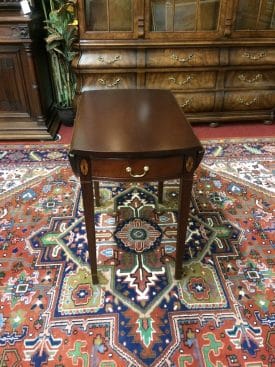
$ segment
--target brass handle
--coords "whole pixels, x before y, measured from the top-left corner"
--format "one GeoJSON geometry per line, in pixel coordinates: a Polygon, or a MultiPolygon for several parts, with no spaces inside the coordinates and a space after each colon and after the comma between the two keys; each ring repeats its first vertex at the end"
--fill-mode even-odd
{"type": "Polygon", "coordinates": [[[247,78],[244,74],[240,74],[238,77],[238,79],[247,83],[254,84],[258,81],[262,79],[263,75],[259,73],[260,74],[256,74],[255,77],[254,77],[250,79],[247,78]]]}
{"type": "Polygon", "coordinates": [[[246,106],[250,106],[257,102],[257,98],[256,97],[251,100],[248,100],[246,101],[241,97],[238,99],[240,103],[246,106]]]}
{"type": "Polygon", "coordinates": [[[185,100],[184,103],[183,103],[179,106],[182,108],[184,108],[189,105],[192,100],[192,98],[185,100]]]}
{"type": "Polygon", "coordinates": [[[122,79],[118,78],[112,82],[109,82],[105,80],[100,78],[99,80],[98,78],[98,83],[99,83],[103,86],[107,88],[113,88],[117,86],[121,81],[121,80],[122,79]]]}
{"type": "Polygon", "coordinates": [[[257,53],[253,54],[245,51],[242,56],[247,58],[253,61],[256,61],[261,59],[265,57],[266,56],[266,52],[264,51],[257,53]]]}
{"type": "Polygon", "coordinates": [[[107,60],[103,57],[105,56],[100,56],[98,57],[98,61],[104,64],[112,64],[120,60],[121,60],[121,56],[119,55],[117,55],[112,58],[113,59],[107,60]]]}
{"type": "Polygon", "coordinates": [[[185,63],[190,61],[194,56],[195,55],[191,54],[185,58],[181,58],[178,56],[174,54],[172,54],[171,57],[172,59],[181,63],[185,63]]]}
{"type": "Polygon", "coordinates": [[[181,81],[178,80],[173,76],[168,77],[168,80],[171,82],[180,86],[184,86],[185,84],[190,83],[190,82],[193,78],[193,76],[191,75],[189,75],[186,77],[187,78],[181,81]]]}
{"type": "Polygon", "coordinates": [[[143,173],[139,174],[134,174],[132,173],[132,169],[129,165],[127,168],[126,166],[126,172],[130,174],[131,177],[138,178],[144,177],[149,170],[149,166],[144,166],[143,171],[144,169],[143,173]]]}

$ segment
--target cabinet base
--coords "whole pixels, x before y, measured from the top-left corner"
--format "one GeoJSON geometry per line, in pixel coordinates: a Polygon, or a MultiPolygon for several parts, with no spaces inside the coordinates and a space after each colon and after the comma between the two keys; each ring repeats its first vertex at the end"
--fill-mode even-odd
{"type": "Polygon", "coordinates": [[[47,124],[35,121],[24,121],[24,119],[17,119],[13,117],[10,118],[6,117],[0,117],[0,140],[43,140],[54,140],[60,125],[60,122],[55,113],[47,123],[47,124]]]}
{"type": "Polygon", "coordinates": [[[185,114],[189,121],[192,125],[197,124],[210,124],[212,128],[218,126],[220,122],[228,123],[245,122],[257,122],[262,121],[263,123],[266,121],[273,121],[273,117],[271,111],[265,110],[257,111],[244,111],[228,112],[220,111],[222,112],[189,113],[185,113],[185,114]]]}

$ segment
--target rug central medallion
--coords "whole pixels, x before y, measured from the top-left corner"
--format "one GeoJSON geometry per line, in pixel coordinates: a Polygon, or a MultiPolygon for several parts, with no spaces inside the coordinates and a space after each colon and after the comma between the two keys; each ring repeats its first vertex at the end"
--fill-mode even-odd
{"type": "Polygon", "coordinates": [[[162,236],[162,232],[159,226],[155,223],[146,219],[134,218],[129,220],[125,221],[117,226],[114,236],[116,243],[123,248],[133,252],[139,253],[150,250],[160,244],[162,236]]]}

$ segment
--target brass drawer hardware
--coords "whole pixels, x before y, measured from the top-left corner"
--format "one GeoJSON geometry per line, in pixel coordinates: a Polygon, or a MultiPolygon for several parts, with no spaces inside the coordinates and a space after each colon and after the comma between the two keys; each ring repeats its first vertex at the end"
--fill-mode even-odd
{"type": "Polygon", "coordinates": [[[134,174],[132,173],[132,169],[129,165],[127,168],[126,166],[126,172],[130,174],[131,177],[138,178],[144,177],[149,170],[149,166],[144,166],[143,171],[143,173],[139,174],[134,174]]]}
{"type": "Polygon", "coordinates": [[[246,106],[250,106],[257,102],[257,98],[255,96],[252,100],[248,100],[246,101],[241,97],[238,99],[240,103],[246,106]]]}
{"type": "Polygon", "coordinates": [[[122,79],[118,78],[112,82],[109,82],[101,78],[99,80],[98,78],[98,83],[105,87],[106,88],[113,88],[117,86],[118,86],[121,81],[121,80],[122,79]]]}
{"type": "Polygon", "coordinates": [[[189,105],[192,100],[192,98],[188,99],[186,99],[185,102],[180,105],[180,107],[184,109],[185,107],[189,105]]]}
{"type": "Polygon", "coordinates": [[[191,61],[194,56],[195,55],[191,54],[188,56],[184,58],[182,58],[174,54],[172,54],[171,57],[172,59],[181,63],[186,63],[190,61],[191,61]]]}
{"type": "Polygon", "coordinates": [[[266,52],[264,51],[262,51],[258,53],[252,54],[248,52],[244,52],[242,55],[242,56],[247,58],[253,61],[256,61],[261,59],[265,57],[266,56],[266,52]]]}
{"type": "Polygon", "coordinates": [[[256,74],[255,77],[254,77],[250,79],[247,78],[244,74],[240,74],[238,75],[238,79],[247,83],[252,84],[253,84],[261,80],[262,80],[263,76],[263,75],[259,73],[260,74],[256,74]]]}
{"type": "Polygon", "coordinates": [[[194,78],[193,75],[188,75],[185,80],[179,81],[173,76],[168,77],[168,80],[179,86],[184,86],[186,84],[190,83],[190,81],[194,78]]]}
{"type": "Polygon", "coordinates": [[[118,61],[121,60],[121,56],[119,55],[115,56],[112,59],[108,60],[105,59],[104,56],[98,56],[97,60],[103,64],[113,64],[118,61]]]}

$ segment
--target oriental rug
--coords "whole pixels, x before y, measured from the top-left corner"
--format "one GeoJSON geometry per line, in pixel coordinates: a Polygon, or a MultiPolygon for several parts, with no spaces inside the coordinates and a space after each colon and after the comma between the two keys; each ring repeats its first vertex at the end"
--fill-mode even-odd
{"type": "Polygon", "coordinates": [[[181,281],[174,281],[174,266],[178,189],[177,180],[165,183],[163,205],[157,205],[157,184],[152,182],[138,185],[120,184],[102,182],[100,188],[102,206],[96,209],[96,227],[100,285],[91,285],[80,185],[70,167],[67,157],[68,146],[59,144],[0,146],[0,367],[46,366],[59,367],[79,366],[84,367],[266,367],[275,365],[274,194],[274,140],[267,139],[213,141],[203,142],[206,152],[201,165],[195,175],[183,266],[184,275],[181,281]]]}

